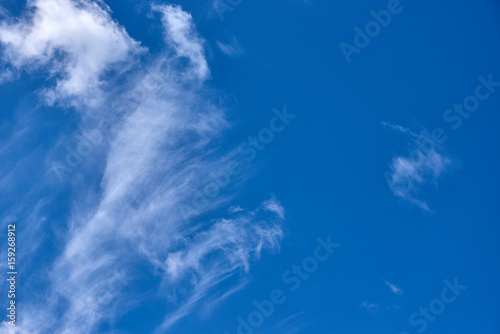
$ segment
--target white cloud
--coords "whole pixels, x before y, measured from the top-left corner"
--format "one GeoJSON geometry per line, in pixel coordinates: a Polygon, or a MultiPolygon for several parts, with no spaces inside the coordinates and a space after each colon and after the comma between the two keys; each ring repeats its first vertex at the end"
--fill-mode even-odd
{"type": "Polygon", "coordinates": [[[194,72],[200,80],[206,79],[210,73],[206,59],[205,59],[203,46],[204,40],[200,37],[196,31],[191,14],[184,12],[180,6],[169,5],[152,6],[154,10],[162,13],[162,20],[165,30],[165,38],[167,42],[174,47],[175,51],[179,56],[188,58],[194,68],[194,72]]]}
{"type": "MultiPolygon", "coordinates": [[[[131,269],[127,269],[127,263],[145,261],[155,270],[165,269],[168,255],[183,240],[185,235],[196,231],[197,227],[185,222],[176,208],[193,194],[193,190],[205,181],[208,173],[220,169],[219,163],[205,160],[204,148],[207,139],[217,135],[225,125],[222,112],[198,96],[179,88],[174,82],[181,73],[165,72],[157,77],[147,74],[137,83],[146,87],[153,86],[142,81],[162,80],[161,88],[142,102],[136,110],[131,112],[113,126],[114,138],[111,142],[107,158],[98,202],[91,205],[77,205],[74,209],[69,237],[64,253],[55,266],[54,286],[57,293],[71,302],[61,325],[70,333],[89,333],[98,319],[111,319],[132,306],[120,290],[124,288],[114,277],[107,277],[106,273],[115,270],[124,275],[130,275],[131,269]],[[213,114],[210,123],[204,123],[208,114],[213,114]],[[204,105],[204,111],[197,108],[198,104],[204,105]],[[106,296],[103,304],[102,295],[106,296]]],[[[206,280],[195,285],[198,291],[211,287],[206,280]]],[[[207,207],[207,211],[218,205],[224,198],[216,199],[207,207]]],[[[175,269],[171,266],[167,274],[175,269]]]]}
{"type": "Polygon", "coordinates": [[[415,133],[408,128],[404,127],[400,125],[390,123],[386,122],[383,121],[382,124],[384,127],[392,129],[402,133],[405,133],[409,134],[414,137],[419,137],[419,135],[415,133]]]}
{"type": "Polygon", "coordinates": [[[380,306],[376,303],[373,303],[365,301],[361,303],[359,307],[362,309],[364,309],[369,312],[371,313],[375,313],[378,311],[379,307],[380,306]]]}
{"type": "Polygon", "coordinates": [[[285,211],[283,207],[279,201],[277,200],[275,196],[272,196],[271,198],[263,203],[263,207],[267,210],[276,214],[276,215],[282,219],[284,219],[284,213],[285,211]]]}
{"type": "Polygon", "coordinates": [[[16,325],[16,327],[13,326],[8,324],[4,321],[5,322],[0,323],[0,332],[4,334],[33,334],[33,332],[29,332],[29,331],[23,328],[16,325]]]}
{"type": "MultiPolygon", "coordinates": [[[[397,125],[389,125],[392,128],[406,135],[410,136],[412,142],[409,154],[394,157],[390,165],[390,170],[385,175],[393,194],[421,208],[426,211],[432,211],[424,200],[419,199],[418,195],[424,186],[429,185],[436,185],[438,180],[447,170],[451,164],[451,159],[442,153],[441,147],[425,134],[416,134],[408,129],[397,125]]],[[[387,127],[388,124],[384,123],[387,127]]]]}
{"type": "MultiPolygon", "coordinates": [[[[179,68],[171,54],[164,54],[132,71],[126,72],[119,78],[120,86],[106,91],[100,88],[109,83],[103,75],[109,65],[124,61],[127,68],[136,62],[129,56],[139,45],[96,4],[58,0],[38,0],[32,2],[33,14],[14,25],[3,25],[0,29],[0,39],[7,47],[5,56],[16,68],[51,65],[51,71],[61,74],[56,88],[51,88],[55,99],[76,99],[75,107],[78,112],[87,115],[85,108],[94,91],[99,91],[100,97],[91,101],[100,109],[98,114],[92,113],[81,122],[79,132],[88,133],[102,119],[109,119],[111,127],[105,137],[109,144],[101,153],[105,160],[84,175],[102,175],[101,183],[93,187],[72,177],[72,200],[71,215],[58,238],[62,252],[50,267],[48,278],[50,285],[45,291],[37,291],[39,298],[24,302],[24,310],[31,316],[21,318],[19,326],[30,333],[44,332],[70,334],[93,333],[96,325],[104,321],[116,319],[145,299],[144,293],[132,291],[127,277],[133,280],[138,267],[145,266],[153,273],[160,275],[162,282],[153,298],[168,301],[168,313],[160,329],[168,328],[193,311],[201,299],[212,305],[236,292],[241,284],[238,279],[264,251],[278,249],[282,236],[281,223],[285,211],[274,197],[261,205],[261,209],[234,219],[196,220],[229,200],[230,195],[214,197],[194,216],[187,220],[179,212],[179,205],[193,198],[194,193],[224,167],[227,157],[213,149],[207,149],[228,125],[223,110],[218,107],[199,83],[209,75],[201,40],[196,32],[191,16],[175,6],[160,6],[168,42],[181,57],[189,57],[192,67],[179,68]],[[222,294],[217,284],[230,278],[234,279],[232,289],[222,294]],[[187,279],[191,285],[179,290],[181,278],[187,279]],[[76,27],[77,23],[85,23],[85,27],[76,27]],[[61,59],[58,50],[66,53],[61,59]],[[66,33],[63,28],[76,35],[66,33]]],[[[58,190],[58,182],[50,169],[51,160],[47,159],[43,188],[58,190]]],[[[33,228],[42,231],[40,225],[33,228]]]]}
{"type": "Polygon", "coordinates": [[[304,329],[311,325],[315,323],[315,321],[307,318],[305,311],[301,311],[293,314],[283,320],[282,320],[275,324],[274,329],[274,333],[293,334],[300,333],[304,332],[304,329]]]}
{"type": "Polygon", "coordinates": [[[231,40],[227,43],[223,43],[219,41],[216,42],[217,45],[222,52],[228,56],[238,56],[243,54],[244,52],[242,47],[236,37],[233,36],[229,38],[231,40]]]}
{"type": "Polygon", "coordinates": [[[8,12],[6,8],[4,6],[0,5],[0,16],[4,16],[4,17],[8,16],[8,12]]]}
{"type": "Polygon", "coordinates": [[[228,213],[232,213],[231,214],[243,211],[245,210],[239,206],[232,206],[228,209],[228,213]]]}
{"type": "MultiPolygon", "coordinates": [[[[208,296],[210,291],[223,281],[237,274],[239,269],[249,272],[251,261],[258,259],[264,249],[278,249],[283,235],[280,221],[261,221],[250,215],[231,219],[220,219],[208,229],[200,232],[191,237],[184,237],[180,243],[182,248],[169,254],[165,262],[165,270],[167,274],[165,285],[177,287],[176,282],[181,281],[185,282],[190,278],[192,283],[191,292],[187,293],[187,301],[182,302],[180,307],[174,312],[166,317],[162,325],[158,327],[158,332],[163,332],[191,311],[196,302],[202,298],[209,297],[203,304],[214,305],[240,290],[242,286],[238,284],[234,289],[226,290],[220,297],[216,294],[208,296]]],[[[184,284],[182,290],[190,289],[184,284]]],[[[175,295],[181,293],[175,289],[175,295]]]]}
{"type": "Polygon", "coordinates": [[[403,290],[399,287],[394,284],[390,283],[389,281],[385,281],[385,284],[390,288],[393,293],[399,295],[403,293],[403,290]]]}
{"type": "Polygon", "coordinates": [[[218,221],[207,231],[202,231],[190,240],[183,240],[181,244],[184,244],[183,250],[168,255],[166,262],[166,271],[173,280],[186,275],[186,272],[195,271],[204,271],[202,267],[207,263],[203,261],[213,252],[220,252],[224,254],[224,258],[226,262],[220,265],[228,266],[227,271],[231,271],[241,266],[245,271],[249,271],[249,262],[252,257],[259,257],[260,253],[263,248],[269,248],[273,249],[279,245],[279,241],[282,237],[282,231],[280,226],[276,224],[263,225],[248,218],[240,217],[236,219],[222,219],[218,221]]]}
{"type": "Polygon", "coordinates": [[[108,12],[96,3],[83,0],[79,1],[61,0],[36,0],[27,2],[31,11],[15,23],[4,23],[0,25],[0,42],[3,47],[2,58],[17,69],[26,69],[30,70],[42,68],[47,69],[51,75],[57,78],[56,86],[45,90],[45,95],[49,103],[70,98],[86,104],[93,105],[99,103],[99,91],[105,73],[113,69],[119,64],[130,59],[131,55],[140,50],[139,43],[130,38],[124,29],[111,19],[108,12]]]}

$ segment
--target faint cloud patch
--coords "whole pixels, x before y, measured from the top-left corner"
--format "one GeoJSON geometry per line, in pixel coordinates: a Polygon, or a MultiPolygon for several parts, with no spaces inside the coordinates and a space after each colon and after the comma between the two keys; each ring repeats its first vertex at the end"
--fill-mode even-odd
{"type": "Polygon", "coordinates": [[[428,212],[433,212],[425,201],[418,198],[420,193],[425,186],[430,185],[436,186],[438,180],[449,168],[452,162],[450,158],[444,154],[438,143],[430,135],[425,132],[418,134],[404,127],[383,122],[384,126],[396,131],[410,138],[410,153],[394,156],[390,165],[390,171],[386,172],[385,176],[393,194],[415,205],[428,212]]]}
{"type": "Polygon", "coordinates": [[[286,334],[294,334],[302,332],[304,329],[314,323],[314,321],[306,318],[305,312],[301,311],[303,312],[298,312],[277,323],[275,327],[276,332],[280,332],[286,334]]]}
{"type": "Polygon", "coordinates": [[[271,198],[263,203],[263,207],[268,211],[275,213],[280,219],[284,219],[284,213],[285,211],[283,207],[279,201],[277,200],[275,196],[272,196],[271,198]]]}
{"type": "Polygon", "coordinates": [[[0,17],[6,17],[8,16],[8,12],[6,8],[4,6],[0,5],[0,17]]]}
{"type": "Polygon", "coordinates": [[[385,281],[385,283],[391,290],[394,294],[401,295],[403,292],[403,290],[399,287],[396,285],[389,282],[390,281],[385,281]]]}
{"type": "Polygon", "coordinates": [[[359,307],[361,308],[359,309],[363,309],[371,313],[375,313],[378,311],[379,307],[380,306],[376,303],[373,303],[365,301],[361,303],[359,307]]]}
{"type": "Polygon", "coordinates": [[[243,55],[244,51],[240,43],[235,36],[231,36],[226,44],[219,41],[216,42],[219,49],[226,55],[231,57],[243,55]]]}
{"type": "Polygon", "coordinates": [[[232,206],[228,209],[228,213],[232,214],[237,213],[245,210],[239,206],[232,206]]]}

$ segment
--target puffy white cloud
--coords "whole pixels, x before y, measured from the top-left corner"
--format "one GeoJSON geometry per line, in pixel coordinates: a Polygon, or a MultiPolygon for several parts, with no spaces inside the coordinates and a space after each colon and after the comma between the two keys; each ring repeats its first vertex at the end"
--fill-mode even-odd
{"type": "Polygon", "coordinates": [[[83,0],[78,1],[64,0],[37,0],[28,2],[29,9],[19,21],[5,22],[0,25],[0,42],[3,47],[2,58],[16,68],[32,70],[42,68],[47,69],[51,75],[57,78],[56,86],[45,90],[46,99],[51,103],[60,100],[72,99],[72,103],[83,103],[95,106],[99,101],[100,94],[99,89],[103,83],[103,76],[109,71],[115,69],[117,65],[130,59],[131,55],[140,50],[139,43],[130,38],[126,31],[110,17],[109,12],[96,3],[83,0]]]}

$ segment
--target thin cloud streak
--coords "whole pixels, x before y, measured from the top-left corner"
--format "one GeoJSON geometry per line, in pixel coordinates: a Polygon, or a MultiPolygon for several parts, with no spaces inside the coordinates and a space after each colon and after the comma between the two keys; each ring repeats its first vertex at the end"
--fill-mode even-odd
{"type": "Polygon", "coordinates": [[[401,295],[403,292],[403,290],[394,284],[393,284],[388,281],[383,282],[387,285],[394,294],[401,295]]]}

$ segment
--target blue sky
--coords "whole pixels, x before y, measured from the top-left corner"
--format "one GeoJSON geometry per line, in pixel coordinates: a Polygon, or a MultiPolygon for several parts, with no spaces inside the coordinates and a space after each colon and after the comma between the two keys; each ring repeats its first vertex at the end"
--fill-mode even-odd
{"type": "MultiPolygon", "coordinates": [[[[17,315],[15,328],[3,314],[0,333],[86,333],[327,334],[500,333],[499,171],[500,45],[500,6],[493,0],[471,2],[407,0],[338,2],[313,0],[256,1],[240,0],[155,1],[7,0],[0,2],[0,119],[1,257],[7,259],[7,225],[17,223],[17,315]]],[[[1,279],[2,307],[7,307],[9,285],[1,279]]],[[[2,277],[7,277],[7,263],[0,263],[2,277]]]]}

